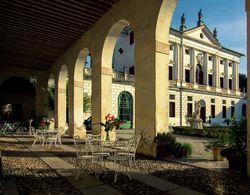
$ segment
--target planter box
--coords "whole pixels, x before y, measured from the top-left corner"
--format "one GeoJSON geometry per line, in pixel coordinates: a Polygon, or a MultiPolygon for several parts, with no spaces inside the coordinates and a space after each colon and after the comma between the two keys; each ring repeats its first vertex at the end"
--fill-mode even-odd
{"type": "Polygon", "coordinates": [[[167,156],[173,155],[173,153],[167,144],[163,144],[159,143],[161,144],[157,144],[156,150],[156,154],[157,158],[163,158],[167,156]]]}

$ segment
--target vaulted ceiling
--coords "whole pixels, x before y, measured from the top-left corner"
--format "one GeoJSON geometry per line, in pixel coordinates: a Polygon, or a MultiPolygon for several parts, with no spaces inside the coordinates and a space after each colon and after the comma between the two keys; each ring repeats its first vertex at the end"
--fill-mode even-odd
{"type": "Polygon", "coordinates": [[[2,65],[22,67],[30,68],[40,70],[46,69],[72,45],[85,32],[99,20],[118,0],[0,0],[0,70],[2,65]]]}

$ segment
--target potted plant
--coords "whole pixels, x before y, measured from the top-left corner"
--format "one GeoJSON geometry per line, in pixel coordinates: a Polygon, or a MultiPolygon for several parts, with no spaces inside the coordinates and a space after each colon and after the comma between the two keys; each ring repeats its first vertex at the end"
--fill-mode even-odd
{"type": "Polygon", "coordinates": [[[229,138],[230,140],[229,147],[227,148],[222,150],[221,155],[227,158],[227,159],[229,163],[229,169],[236,171],[240,171],[243,175],[247,175],[247,121],[244,117],[241,121],[237,122],[238,121],[233,121],[232,124],[233,125],[231,133],[229,138]]]}
{"type": "Polygon", "coordinates": [[[176,142],[174,146],[174,156],[179,158],[186,157],[189,155],[191,155],[192,149],[192,148],[191,144],[187,143],[181,144],[180,142],[176,142]]]}
{"type": "Polygon", "coordinates": [[[207,151],[212,150],[213,158],[214,161],[223,161],[224,159],[223,155],[222,157],[221,155],[221,151],[224,149],[226,145],[224,143],[219,140],[215,141],[213,141],[207,142],[205,144],[205,150],[207,151]]]}
{"type": "Polygon", "coordinates": [[[221,151],[226,147],[229,145],[229,132],[219,132],[217,129],[214,133],[218,138],[215,140],[209,141],[204,143],[206,152],[207,151],[212,150],[213,158],[213,160],[218,161],[223,161],[225,157],[221,156],[221,151]]]}
{"type": "Polygon", "coordinates": [[[110,115],[110,112],[109,114],[105,116],[105,121],[106,119],[105,123],[102,123],[101,121],[100,125],[103,126],[106,133],[106,141],[110,141],[109,132],[113,130],[113,128],[117,128],[118,127],[119,129],[119,125],[120,121],[119,123],[120,120],[115,118],[114,115],[110,115]]]}
{"type": "Polygon", "coordinates": [[[167,133],[158,133],[154,140],[157,144],[157,157],[165,157],[171,155],[173,155],[174,151],[174,146],[176,142],[176,139],[173,133],[169,132],[167,133]]]}

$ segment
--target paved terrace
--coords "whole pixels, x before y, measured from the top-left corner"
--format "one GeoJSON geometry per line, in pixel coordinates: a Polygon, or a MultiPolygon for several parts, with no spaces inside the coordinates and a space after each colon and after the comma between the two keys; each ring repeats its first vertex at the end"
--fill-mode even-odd
{"type": "MultiPolygon", "coordinates": [[[[3,171],[2,186],[4,194],[100,194],[192,194],[227,194],[231,193],[242,194],[246,194],[250,192],[250,181],[235,174],[222,173],[198,167],[166,160],[157,160],[140,157],[136,159],[136,164],[137,170],[134,166],[129,172],[133,179],[131,182],[126,175],[119,175],[116,185],[113,181],[113,174],[112,167],[108,162],[101,169],[100,181],[97,181],[93,173],[88,172],[89,166],[84,167],[87,174],[82,174],[77,182],[74,178],[76,173],[74,167],[75,157],[72,139],[66,138],[63,141],[64,145],[59,148],[54,148],[48,149],[39,145],[31,146],[33,138],[26,136],[9,136],[7,137],[0,137],[0,146],[4,146],[3,159],[3,171]]],[[[100,167],[96,165],[96,169],[100,169],[100,167]]]]}

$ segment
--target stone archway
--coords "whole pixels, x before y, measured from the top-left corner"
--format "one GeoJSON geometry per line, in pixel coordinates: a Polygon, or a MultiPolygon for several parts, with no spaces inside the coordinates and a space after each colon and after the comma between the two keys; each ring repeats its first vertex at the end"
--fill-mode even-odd
{"type": "Polygon", "coordinates": [[[28,80],[24,78],[20,77],[11,77],[2,82],[1,86],[0,87],[0,106],[1,120],[5,121],[9,121],[13,122],[17,121],[22,123],[26,125],[28,124],[28,120],[29,118],[33,118],[33,120],[36,116],[36,89],[34,85],[28,80]]]}
{"type": "Polygon", "coordinates": [[[59,72],[58,79],[55,86],[55,127],[60,128],[60,127],[64,127],[64,128],[68,126],[67,121],[68,121],[67,116],[67,91],[68,73],[68,69],[66,65],[62,65],[59,72]]]}

